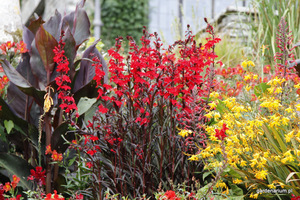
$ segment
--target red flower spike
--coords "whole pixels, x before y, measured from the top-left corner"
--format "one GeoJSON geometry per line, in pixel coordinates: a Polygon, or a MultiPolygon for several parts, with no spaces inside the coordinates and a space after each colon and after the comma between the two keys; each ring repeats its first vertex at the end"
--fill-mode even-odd
{"type": "MultiPolygon", "coordinates": [[[[68,84],[72,83],[68,74],[69,70],[69,62],[67,58],[64,54],[65,53],[64,48],[65,43],[61,40],[64,35],[62,32],[58,46],[52,51],[56,54],[55,55],[53,59],[57,64],[57,68],[56,71],[60,73],[60,76],[56,77],[55,80],[58,87],[57,92],[58,90],[58,99],[61,99],[62,103],[60,104],[60,108],[66,112],[69,116],[73,111],[77,111],[78,109],[75,103],[75,101],[71,94],[71,88],[68,84]]],[[[76,117],[78,116],[77,114],[76,117]]]]}

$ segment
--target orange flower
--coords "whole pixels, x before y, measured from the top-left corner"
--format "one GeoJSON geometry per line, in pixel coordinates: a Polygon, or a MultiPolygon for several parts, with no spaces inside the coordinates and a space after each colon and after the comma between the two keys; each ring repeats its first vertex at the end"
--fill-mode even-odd
{"type": "Polygon", "coordinates": [[[51,154],[52,154],[51,145],[50,143],[47,147],[46,145],[46,149],[45,153],[46,155],[51,154]]]}
{"type": "Polygon", "coordinates": [[[14,47],[15,43],[14,45],[14,42],[9,41],[6,43],[6,47],[9,49],[13,47],[14,47]]]}
{"type": "Polygon", "coordinates": [[[221,71],[221,75],[225,77],[227,76],[227,72],[225,68],[224,67],[221,71]]]}
{"type": "Polygon", "coordinates": [[[23,41],[19,41],[21,42],[17,44],[17,49],[16,47],[15,51],[19,50],[21,54],[22,53],[26,53],[28,51],[26,47],[26,43],[23,42],[23,41]]]}
{"type": "Polygon", "coordinates": [[[243,68],[241,66],[237,66],[237,70],[236,68],[237,72],[237,74],[242,75],[244,72],[243,68]]]}
{"type": "Polygon", "coordinates": [[[55,150],[52,151],[52,156],[51,156],[54,162],[55,161],[62,161],[63,157],[61,153],[57,153],[57,151],[55,150]]]}
{"type": "Polygon", "coordinates": [[[10,191],[11,189],[10,183],[8,181],[3,187],[3,188],[5,191],[6,192],[10,191]]]}
{"type": "Polygon", "coordinates": [[[270,65],[266,65],[265,67],[264,65],[263,71],[265,74],[269,74],[271,69],[271,66],[270,65]]]}
{"type": "Polygon", "coordinates": [[[16,187],[20,180],[20,178],[15,175],[13,175],[13,181],[11,183],[12,187],[15,188],[16,188],[16,187]]]}

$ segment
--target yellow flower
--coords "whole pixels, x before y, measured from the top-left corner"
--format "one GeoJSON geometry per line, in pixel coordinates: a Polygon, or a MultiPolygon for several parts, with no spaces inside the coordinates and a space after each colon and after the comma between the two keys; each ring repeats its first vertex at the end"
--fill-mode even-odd
{"type": "Polygon", "coordinates": [[[271,189],[276,189],[276,185],[275,187],[274,183],[270,184],[267,186],[271,189]]]}
{"type": "Polygon", "coordinates": [[[277,89],[276,87],[275,93],[277,94],[282,93],[282,87],[278,87],[277,89]]]}
{"type": "Polygon", "coordinates": [[[227,188],[226,182],[225,184],[222,180],[221,180],[217,182],[216,187],[219,188],[227,188]]]}
{"type": "Polygon", "coordinates": [[[217,105],[214,101],[210,103],[207,104],[209,105],[211,110],[212,110],[217,107],[217,105]]]}
{"type": "Polygon", "coordinates": [[[199,161],[199,157],[197,155],[193,155],[187,160],[195,161],[199,161]]]}
{"type": "Polygon", "coordinates": [[[282,189],[283,187],[284,189],[285,184],[281,182],[278,182],[278,183],[282,189]]]}
{"type": "Polygon", "coordinates": [[[247,166],[247,162],[243,160],[240,161],[240,166],[243,167],[247,166]]]}
{"type": "Polygon", "coordinates": [[[233,183],[235,184],[239,184],[242,183],[242,180],[238,179],[233,179],[233,183]]]}
{"type": "Polygon", "coordinates": [[[183,137],[185,137],[192,133],[192,131],[190,130],[182,130],[177,134],[183,137]]]}
{"type": "Polygon", "coordinates": [[[296,110],[299,111],[300,111],[300,104],[297,104],[296,106],[296,110]]]}
{"type": "Polygon", "coordinates": [[[214,115],[214,119],[217,120],[222,116],[218,113],[215,113],[214,115]]]}
{"type": "Polygon", "coordinates": [[[291,141],[291,137],[292,139],[294,135],[294,130],[292,131],[287,134],[286,134],[285,138],[286,142],[290,142],[291,141]]]}
{"type": "Polygon", "coordinates": [[[44,108],[43,108],[45,113],[47,113],[50,109],[53,104],[53,100],[52,97],[47,95],[45,98],[44,103],[44,108]]]}
{"type": "Polygon", "coordinates": [[[293,155],[291,154],[291,150],[288,151],[283,154],[284,158],[280,161],[284,164],[288,162],[293,162],[295,159],[293,155]]]}
{"type": "Polygon", "coordinates": [[[227,98],[227,99],[223,101],[228,108],[231,109],[235,104],[236,99],[232,97],[231,98],[227,98]]]}
{"type": "Polygon", "coordinates": [[[250,198],[257,199],[259,194],[257,193],[255,194],[251,193],[250,196],[250,198]]]}
{"type": "Polygon", "coordinates": [[[212,114],[214,113],[210,112],[204,115],[204,116],[210,119],[214,116],[212,114]]]}
{"type": "Polygon", "coordinates": [[[289,124],[287,123],[291,120],[289,118],[285,117],[284,117],[281,119],[282,125],[286,125],[285,126],[289,124]]]}
{"type": "Polygon", "coordinates": [[[245,88],[249,93],[250,90],[251,88],[252,87],[247,84],[245,88]]]}
{"type": "Polygon", "coordinates": [[[247,66],[247,61],[243,61],[241,65],[242,65],[243,68],[246,68],[247,66]]]}
{"type": "Polygon", "coordinates": [[[249,74],[244,77],[244,81],[251,80],[251,74],[249,74]]]}
{"type": "Polygon", "coordinates": [[[298,85],[294,85],[294,88],[299,89],[300,89],[300,83],[296,84],[298,85]]]}
{"type": "Polygon", "coordinates": [[[288,113],[293,113],[295,111],[290,107],[284,110],[288,113]]]}
{"type": "Polygon", "coordinates": [[[261,179],[262,180],[266,179],[267,173],[268,175],[267,170],[262,170],[257,172],[256,172],[255,176],[257,179],[261,179]]]}
{"type": "Polygon", "coordinates": [[[242,63],[242,67],[245,68],[249,66],[253,66],[254,68],[255,64],[251,61],[243,61],[242,63]]]}
{"type": "Polygon", "coordinates": [[[250,66],[253,66],[254,68],[255,64],[251,61],[249,61],[246,63],[250,66]]]}
{"type": "Polygon", "coordinates": [[[211,98],[215,98],[216,100],[219,96],[219,93],[217,92],[211,92],[209,96],[211,98]]]}

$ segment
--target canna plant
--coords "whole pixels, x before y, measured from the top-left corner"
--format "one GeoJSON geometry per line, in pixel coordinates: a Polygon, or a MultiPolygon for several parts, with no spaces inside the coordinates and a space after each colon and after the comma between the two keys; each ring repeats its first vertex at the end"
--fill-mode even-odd
{"type": "Polygon", "coordinates": [[[26,179],[30,174],[30,170],[38,166],[45,168],[46,172],[46,192],[50,193],[55,185],[60,185],[59,181],[58,164],[50,165],[51,160],[50,156],[45,155],[46,146],[52,147],[53,151],[58,156],[66,150],[68,146],[64,142],[62,135],[69,139],[75,138],[75,133],[69,130],[69,125],[80,117],[76,112],[77,108],[76,104],[83,96],[92,97],[96,97],[97,93],[94,88],[95,84],[93,78],[95,73],[91,58],[95,57],[101,60],[103,68],[107,67],[95,44],[86,49],[81,58],[77,58],[77,50],[84,41],[88,39],[90,32],[90,23],[86,13],[83,8],[85,1],[81,1],[77,6],[75,11],[67,15],[63,16],[58,12],[46,22],[39,18],[32,21],[28,27],[24,27],[23,38],[23,48],[28,49],[22,52],[20,62],[16,67],[12,66],[6,55],[2,55],[1,62],[4,72],[10,81],[7,90],[7,100],[0,98],[0,119],[1,127],[6,127],[0,130],[2,138],[9,142],[7,147],[1,149],[0,158],[0,166],[6,171],[2,174],[14,174],[21,178],[20,182],[24,189],[33,189],[33,186],[26,179]],[[14,151],[8,150],[14,147],[14,151]]]}

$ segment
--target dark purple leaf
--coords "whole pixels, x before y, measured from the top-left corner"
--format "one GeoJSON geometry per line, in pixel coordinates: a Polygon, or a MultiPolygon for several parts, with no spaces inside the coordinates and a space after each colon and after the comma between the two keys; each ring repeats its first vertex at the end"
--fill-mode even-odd
{"type": "MultiPolygon", "coordinates": [[[[98,57],[100,60],[104,69],[107,75],[107,67],[105,62],[104,59],[99,52],[96,47],[97,42],[95,42],[95,43],[88,48],[87,48],[82,57],[83,58],[85,58],[90,59],[88,60],[82,60],[80,66],[80,68],[76,77],[74,86],[73,91],[75,92],[77,91],[92,81],[95,75],[95,69],[92,65],[92,61],[88,61],[91,60],[95,57],[98,57]]],[[[104,78],[107,79],[107,77],[104,78]]]]}
{"type": "Polygon", "coordinates": [[[81,97],[95,98],[99,95],[98,94],[96,87],[96,81],[93,80],[91,81],[80,89],[75,92],[73,97],[74,97],[76,103],[78,103],[81,97]]]}
{"type": "MultiPolygon", "coordinates": [[[[2,66],[4,70],[5,73],[11,82],[12,83],[18,87],[22,92],[28,95],[33,97],[37,103],[41,106],[43,105],[43,97],[45,93],[44,91],[39,91],[30,84],[28,80],[23,77],[15,68],[11,66],[9,62],[7,60],[3,60],[5,61],[2,61],[2,66]]],[[[24,59],[26,60],[23,62],[27,62],[28,64],[28,60],[24,59]]],[[[27,75],[29,76],[30,72],[29,71],[27,75]]]]}
{"type": "Polygon", "coordinates": [[[42,89],[42,90],[46,87],[47,83],[47,73],[43,65],[43,63],[40,56],[35,44],[35,40],[34,40],[31,46],[32,51],[31,52],[30,64],[32,72],[36,78],[38,83],[38,88],[42,89]]]}
{"type": "Polygon", "coordinates": [[[22,57],[20,62],[16,68],[16,69],[20,74],[21,75],[34,87],[36,87],[38,86],[37,81],[34,75],[31,70],[30,63],[30,55],[29,53],[25,53],[21,55],[23,56],[22,57]]]}
{"type": "MultiPolygon", "coordinates": [[[[21,117],[29,122],[33,124],[38,125],[38,120],[41,110],[39,106],[37,106],[35,102],[38,102],[42,107],[43,103],[43,98],[44,92],[38,91],[34,92],[36,93],[40,93],[40,94],[38,98],[34,98],[30,96],[29,96],[31,93],[26,92],[26,90],[21,91],[16,85],[11,82],[10,83],[7,93],[7,98],[10,105],[19,115],[21,117]]],[[[22,55],[22,57],[21,61],[19,64],[16,69],[31,85],[36,85],[36,80],[34,76],[31,71],[29,60],[30,58],[28,53],[26,53],[22,55]]]]}
{"type": "Polygon", "coordinates": [[[23,40],[26,45],[27,48],[30,52],[31,50],[31,46],[32,42],[34,39],[34,34],[25,26],[23,26],[23,40]]]}
{"type": "Polygon", "coordinates": [[[24,88],[28,88],[32,87],[30,83],[12,66],[11,65],[7,60],[2,60],[2,66],[5,73],[11,82],[12,82],[18,86],[24,88]]]}
{"type": "Polygon", "coordinates": [[[82,0],[79,2],[78,3],[76,7],[79,8],[83,8],[86,1],[87,0],[82,0]]]}
{"type": "Polygon", "coordinates": [[[70,29],[67,29],[64,38],[63,36],[63,41],[65,44],[64,51],[65,49],[65,55],[68,59],[69,63],[69,67],[70,71],[69,72],[71,79],[73,79],[75,74],[74,61],[74,60],[76,56],[76,43],[74,38],[72,34],[70,29]]]}
{"type": "Polygon", "coordinates": [[[61,137],[63,136],[69,141],[73,140],[75,139],[74,132],[69,131],[68,127],[69,127],[68,123],[63,123],[59,125],[54,131],[51,138],[51,147],[56,150],[60,153],[63,153],[67,149],[69,145],[66,144],[64,139],[61,137]]]}
{"type": "Polygon", "coordinates": [[[60,13],[56,10],[55,13],[55,15],[50,18],[44,25],[44,29],[50,33],[58,42],[61,34],[61,29],[62,17],[60,13]]]}
{"type": "Polygon", "coordinates": [[[21,118],[25,120],[30,119],[30,109],[33,103],[33,98],[27,95],[20,90],[15,84],[11,83],[10,83],[7,89],[7,99],[10,105],[18,115],[21,118]]]}
{"type": "Polygon", "coordinates": [[[36,127],[33,125],[27,122],[21,118],[17,116],[17,115],[13,108],[9,105],[0,97],[0,105],[2,108],[0,112],[0,118],[3,120],[12,120],[14,123],[14,127],[18,130],[19,136],[16,137],[19,137],[28,136],[33,143],[37,146],[38,131],[36,127]]]}
{"type": "Polygon", "coordinates": [[[38,30],[43,23],[45,23],[41,17],[38,18],[38,19],[31,21],[28,27],[29,30],[35,35],[38,30]]]}
{"type": "Polygon", "coordinates": [[[53,72],[55,63],[54,64],[53,58],[55,55],[53,51],[53,50],[58,44],[58,43],[54,37],[47,31],[41,26],[38,30],[35,36],[35,38],[36,46],[41,58],[47,73],[47,74],[50,73],[49,76],[50,78],[50,74],[53,72]]]}
{"type": "Polygon", "coordinates": [[[90,34],[90,22],[88,18],[87,14],[84,9],[78,8],[77,8],[75,12],[71,12],[68,16],[67,14],[63,19],[63,22],[62,29],[65,30],[69,27],[76,42],[76,46],[77,48],[86,40],[87,40],[90,34]]]}

